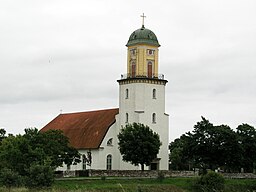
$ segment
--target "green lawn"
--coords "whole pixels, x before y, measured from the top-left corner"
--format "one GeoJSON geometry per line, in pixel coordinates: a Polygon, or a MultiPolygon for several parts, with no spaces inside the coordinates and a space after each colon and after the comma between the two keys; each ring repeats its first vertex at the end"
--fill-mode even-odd
{"type": "MultiPolygon", "coordinates": [[[[194,182],[194,178],[167,178],[162,181],[155,179],[126,179],[108,178],[105,180],[97,179],[89,180],[91,179],[75,180],[59,180],[55,182],[54,187],[55,190],[64,190],[73,191],[77,190],[82,192],[83,191],[106,192],[110,191],[117,192],[160,192],[164,191],[169,192],[167,191],[178,192],[188,192],[192,191],[191,186],[194,182]]],[[[251,192],[256,191],[256,180],[248,179],[225,179],[225,192],[251,192]]]]}
{"type": "MultiPolygon", "coordinates": [[[[40,190],[43,192],[49,191],[56,192],[192,192],[191,187],[194,181],[194,178],[167,178],[162,181],[155,179],[135,179],[113,178],[107,177],[106,180],[101,180],[101,178],[68,178],[60,180],[56,180],[52,189],[44,190],[40,190]]],[[[225,179],[225,192],[256,192],[256,180],[250,179],[225,179]]],[[[24,188],[17,189],[12,189],[11,192],[26,192],[30,191],[24,188]]],[[[4,188],[0,188],[0,192],[4,192],[9,190],[4,188]]],[[[38,189],[33,191],[39,191],[38,189]]]]}
{"type": "Polygon", "coordinates": [[[180,188],[182,186],[186,187],[189,179],[166,179],[161,182],[155,179],[112,179],[107,178],[106,180],[91,180],[87,179],[81,180],[59,180],[55,182],[54,189],[57,190],[61,189],[71,191],[77,190],[84,191],[107,192],[113,191],[114,192],[135,192],[139,191],[144,192],[144,191],[157,192],[167,191],[180,192],[185,191],[180,188]]]}

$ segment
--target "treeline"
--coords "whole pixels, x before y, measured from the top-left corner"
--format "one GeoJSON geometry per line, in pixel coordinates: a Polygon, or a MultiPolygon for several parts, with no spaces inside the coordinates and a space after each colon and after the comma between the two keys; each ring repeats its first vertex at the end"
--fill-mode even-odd
{"type": "Polygon", "coordinates": [[[0,186],[3,185],[7,187],[20,186],[25,186],[31,188],[49,187],[53,184],[54,178],[54,172],[56,168],[64,163],[68,165],[74,164],[80,162],[80,156],[77,150],[69,145],[68,138],[63,135],[61,131],[57,130],[52,130],[45,132],[40,132],[36,128],[31,129],[25,129],[25,135],[16,135],[18,136],[10,135],[6,136],[6,131],[0,128],[0,186]]]}
{"type": "Polygon", "coordinates": [[[253,172],[256,167],[256,131],[253,126],[246,124],[239,125],[235,130],[231,129],[228,125],[214,125],[202,116],[202,120],[195,125],[193,131],[184,134],[170,143],[169,147],[170,151],[170,165],[172,170],[192,170],[196,168],[203,170],[209,169],[214,170],[219,169],[226,172],[253,172]]]}

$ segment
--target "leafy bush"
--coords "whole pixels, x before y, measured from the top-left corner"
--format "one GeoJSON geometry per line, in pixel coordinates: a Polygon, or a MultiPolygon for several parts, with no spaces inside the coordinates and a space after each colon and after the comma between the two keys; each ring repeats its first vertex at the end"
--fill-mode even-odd
{"type": "Polygon", "coordinates": [[[206,174],[202,175],[201,177],[196,180],[193,186],[194,191],[203,192],[220,192],[224,190],[224,177],[221,175],[212,171],[211,171],[206,174]]]}
{"type": "Polygon", "coordinates": [[[40,188],[51,187],[54,181],[54,172],[52,168],[48,165],[31,165],[30,169],[29,167],[28,175],[26,183],[26,186],[30,188],[40,188]]]}
{"type": "Polygon", "coordinates": [[[16,172],[12,171],[14,170],[8,169],[2,169],[0,173],[0,184],[8,188],[15,187],[22,185],[22,179],[20,175],[16,172]]]}
{"type": "Polygon", "coordinates": [[[165,180],[165,175],[164,172],[160,171],[159,171],[157,176],[157,180],[160,182],[163,182],[164,178],[165,180]]]}

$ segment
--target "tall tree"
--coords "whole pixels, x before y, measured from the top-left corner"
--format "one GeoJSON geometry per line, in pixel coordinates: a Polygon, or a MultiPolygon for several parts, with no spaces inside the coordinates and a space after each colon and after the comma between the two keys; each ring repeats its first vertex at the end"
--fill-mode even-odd
{"type": "Polygon", "coordinates": [[[254,168],[255,170],[256,168],[256,152],[255,154],[256,148],[256,131],[254,127],[250,125],[246,124],[242,124],[237,127],[237,133],[239,137],[239,143],[242,149],[241,167],[243,167],[246,172],[252,172],[254,168]]]}
{"type": "Polygon", "coordinates": [[[236,133],[227,125],[223,125],[215,126],[202,116],[202,120],[194,126],[194,130],[183,135],[177,140],[170,144],[171,158],[171,162],[175,164],[174,158],[172,154],[179,150],[179,156],[183,158],[181,158],[181,162],[185,162],[193,165],[197,167],[201,167],[203,169],[215,169],[221,167],[227,170],[237,170],[239,166],[241,157],[241,148],[238,141],[238,137],[236,133]]]}
{"type": "Polygon", "coordinates": [[[172,169],[177,170],[190,170],[191,166],[193,166],[193,155],[190,150],[190,143],[192,143],[193,142],[189,140],[193,139],[189,136],[185,134],[184,134],[179,138],[175,139],[174,141],[170,143],[169,147],[170,153],[169,159],[171,164],[170,164],[172,169]]]}
{"type": "Polygon", "coordinates": [[[158,134],[152,131],[149,127],[139,123],[135,123],[131,124],[127,124],[124,128],[122,128],[119,134],[118,135],[119,142],[118,143],[121,155],[122,155],[124,161],[129,162],[130,162],[134,165],[141,165],[141,169],[144,170],[144,165],[145,165],[149,166],[154,159],[156,158],[160,148],[161,144],[158,134]]]}

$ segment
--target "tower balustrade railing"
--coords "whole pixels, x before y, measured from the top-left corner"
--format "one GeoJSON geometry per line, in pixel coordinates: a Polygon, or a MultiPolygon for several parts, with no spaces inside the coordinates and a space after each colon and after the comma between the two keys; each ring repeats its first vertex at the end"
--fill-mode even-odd
{"type": "Polygon", "coordinates": [[[126,73],[128,74],[121,74],[121,80],[135,78],[146,78],[157,79],[164,80],[164,75],[162,74],[154,73],[150,74],[146,73],[138,74],[126,73]]]}

